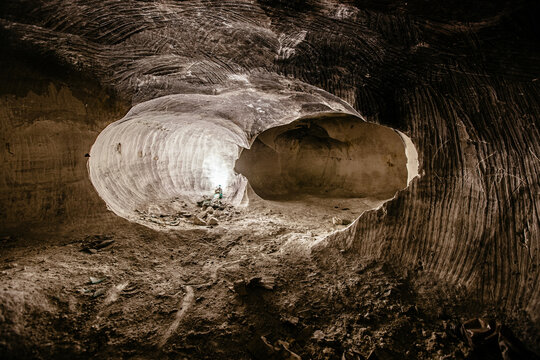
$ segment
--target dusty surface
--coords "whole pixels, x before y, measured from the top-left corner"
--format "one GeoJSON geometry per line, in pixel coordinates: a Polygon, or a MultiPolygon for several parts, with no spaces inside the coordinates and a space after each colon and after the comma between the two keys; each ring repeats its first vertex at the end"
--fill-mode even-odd
{"type": "Polygon", "coordinates": [[[367,210],[376,209],[390,199],[368,198],[322,198],[315,196],[297,194],[294,199],[286,200],[263,200],[250,189],[246,192],[245,205],[235,207],[224,200],[208,200],[212,206],[203,205],[187,202],[178,198],[173,198],[166,202],[155,204],[149,204],[133,211],[139,216],[134,221],[157,230],[194,230],[206,225],[214,225],[216,232],[241,232],[254,227],[265,229],[268,224],[294,229],[294,232],[300,235],[314,236],[321,239],[351,223],[367,210]],[[213,224],[207,223],[213,217],[217,223],[213,224]],[[335,222],[334,218],[344,220],[335,222]]]}
{"type": "MultiPolygon", "coordinates": [[[[360,258],[348,251],[311,252],[312,246],[327,234],[344,227],[331,224],[333,216],[350,219],[382,203],[376,199],[329,199],[324,203],[314,197],[290,202],[270,202],[255,198],[248,208],[227,207],[228,216],[213,214],[220,221],[218,226],[197,226],[183,222],[176,226],[167,225],[169,216],[147,218],[159,231],[124,221],[105,222],[101,232],[86,236],[78,230],[65,228],[47,241],[30,237],[23,239],[3,238],[1,245],[0,315],[4,324],[0,329],[0,354],[5,358],[88,358],[179,359],[362,359],[374,352],[382,359],[477,359],[459,330],[462,322],[476,316],[494,317],[458,290],[441,286],[421,267],[404,271],[384,263],[360,258]]],[[[186,204],[186,208],[196,214],[197,206],[186,204]]]]}
{"type": "MultiPolygon", "coordinates": [[[[0,261],[3,282],[0,288],[2,326],[0,353],[9,358],[182,358],[199,359],[285,358],[286,348],[305,359],[359,358],[377,348],[395,358],[423,359],[463,357],[469,350],[455,331],[460,323],[451,293],[440,294],[411,282],[402,274],[396,274],[389,265],[359,260],[352,253],[340,252],[313,257],[310,250],[318,235],[335,228],[330,219],[319,221],[317,210],[310,207],[299,215],[282,210],[291,208],[291,204],[275,204],[263,209],[256,205],[252,211],[240,210],[234,228],[226,228],[222,225],[191,230],[159,232],[121,220],[88,237],[72,231],[39,244],[33,239],[3,239],[0,261]],[[243,287],[234,282],[260,277],[264,286],[243,287]],[[104,240],[112,244],[90,252],[80,250],[104,240]],[[314,219],[323,226],[309,232],[314,219]],[[265,344],[261,336],[275,348],[265,344]]],[[[335,213],[350,213],[340,207],[335,213]]],[[[345,203],[331,202],[339,207],[345,203]]]]}

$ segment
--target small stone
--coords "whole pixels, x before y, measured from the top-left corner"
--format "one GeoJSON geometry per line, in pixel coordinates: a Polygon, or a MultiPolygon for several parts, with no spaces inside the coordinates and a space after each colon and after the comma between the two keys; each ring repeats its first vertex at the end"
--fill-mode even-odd
{"type": "Polygon", "coordinates": [[[111,245],[116,241],[114,240],[110,239],[112,240],[104,240],[95,245],[96,250],[97,249],[101,249],[111,245]]]}
{"type": "Polygon", "coordinates": [[[267,277],[263,277],[260,282],[260,286],[268,290],[273,290],[275,285],[275,279],[274,277],[266,276],[267,277]]]}
{"type": "Polygon", "coordinates": [[[195,216],[192,221],[193,224],[196,225],[206,225],[206,224],[199,216],[195,216]]]}
{"type": "Polygon", "coordinates": [[[96,298],[105,294],[105,292],[106,292],[104,288],[99,288],[101,289],[96,290],[92,296],[94,298],[96,298]]]}
{"type": "Polygon", "coordinates": [[[215,217],[211,217],[207,222],[207,225],[218,225],[219,222],[218,221],[215,217]]]}
{"type": "Polygon", "coordinates": [[[319,341],[323,340],[325,336],[323,332],[321,330],[317,330],[313,333],[312,338],[314,339],[318,341],[319,341]]]}
{"type": "Polygon", "coordinates": [[[247,282],[248,286],[252,288],[256,287],[263,288],[267,290],[273,290],[275,285],[275,278],[270,276],[266,276],[262,277],[258,276],[260,277],[253,277],[247,282]]]}
{"type": "Polygon", "coordinates": [[[90,283],[93,284],[98,284],[104,281],[106,279],[104,278],[98,278],[90,276],[89,279],[90,279],[90,283]]]}
{"type": "Polygon", "coordinates": [[[332,223],[335,225],[348,225],[352,222],[350,220],[339,218],[341,217],[334,216],[332,219],[332,223]]]}

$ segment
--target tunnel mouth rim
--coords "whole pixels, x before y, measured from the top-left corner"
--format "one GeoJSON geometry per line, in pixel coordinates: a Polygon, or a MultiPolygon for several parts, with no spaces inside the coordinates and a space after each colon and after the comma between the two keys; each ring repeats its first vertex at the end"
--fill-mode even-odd
{"type": "MultiPolygon", "coordinates": [[[[251,190],[251,196],[255,195],[262,200],[273,200],[277,201],[284,200],[292,200],[297,201],[306,198],[318,197],[322,199],[329,198],[335,198],[340,196],[318,196],[315,194],[299,194],[295,196],[288,195],[280,196],[276,196],[270,199],[266,199],[258,193],[252,185],[248,176],[238,169],[238,163],[244,154],[248,151],[252,150],[254,145],[263,134],[278,128],[285,128],[295,123],[299,123],[307,121],[322,120],[353,119],[362,125],[373,126],[396,133],[400,139],[406,161],[407,175],[407,179],[404,185],[385,195],[376,197],[382,200],[389,201],[396,197],[398,192],[408,188],[413,179],[420,176],[419,171],[418,155],[414,144],[410,138],[402,132],[389,126],[366,121],[361,115],[347,112],[331,111],[323,111],[302,116],[295,118],[287,123],[281,124],[267,128],[251,138],[249,142],[249,147],[239,146],[239,152],[238,157],[235,161],[233,171],[247,180],[246,193],[245,198],[248,198],[248,190],[251,190]],[[411,158],[413,154],[415,158],[411,158]]],[[[245,199],[242,204],[246,205],[249,204],[249,199],[245,199]]],[[[362,198],[366,196],[352,196],[347,198],[362,198]]]]}
{"type": "MultiPolygon", "coordinates": [[[[250,137],[246,137],[245,141],[236,144],[237,148],[234,155],[232,153],[231,171],[234,175],[238,175],[239,179],[244,178],[246,182],[239,183],[235,193],[238,195],[235,202],[230,204],[234,206],[243,207],[248,206],[253,197],[258,196],[253,190],[250,198],[248,191],[251,187],[246,177],[241,173],[235,171],[236,163],[242,154],[251,147],[260,135],[269,130],[292,124],[301,121],[308,121],[314,119],[336,119],[343,118],[352,119],[361,124],[369,124],[380,127],[395,130],[387,126],[369,122],[363,119],[361,115],[352,111],[326,111],[311,113],[301,116],[286,116],[276,121],[270,126],[250,137]],[[249,143],[249,147],[245,147],[249,143]]],[[[163,206],[159,201],[150,201],[140,204],[145,207],[128,208],[121,206],[121,210],[114,200],[111,204],[102,194],[94,182],[92,175],[92,167],[97,159],[93,156],[87,160],[87,167],[91,181],[98,195],[105,203],[108,210],[113,212],[117,215],[131,222],[138,223],[157,230],[165,230],[162,226],[153,225],[152,222],[142,220],[138,210],[155,206],[159,208],[163,206]]],[[[98,144],[98,140],[106,130],[116,131],[112,129],[120,125],[124,126],[133,121],[139,122],[139,116],[128,119],[123,118],[110,124],[98,134],[96,141],[92,145],[89,154],[92,154],[98,144]]],[[[180,197],[189,202],[191,202],[188,195],[180,197]]],[[[306,197],[305,195],[299,195],[296,200],[306,197]]],[[[173,227],[166,226],[167,229],[172,229],[173,227]]],[[[313,195],[307,195],[307,197],[313,197],[313,195]]],[[[168,199],[162,199],[165,203],[168,199]]],[[[390,197],[385,197],[385,199],[390,199],[390,197]]]]}

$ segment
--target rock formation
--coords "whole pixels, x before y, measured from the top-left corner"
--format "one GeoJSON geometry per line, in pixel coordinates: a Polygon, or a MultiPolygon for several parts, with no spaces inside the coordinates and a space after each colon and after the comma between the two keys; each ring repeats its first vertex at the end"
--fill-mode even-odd
{"type": "MultiPolygon", "coordinates": [[[[331,147],[342,152],[357,154],[390,131],[394,137],[388,144],[386,170],[394,182],[385,186],[378,177],[371,190],[394,198],[376,210],[364,213],[352,225],[325,238],[312,250],[320,256],[342,249],[360,258],[387,261],[411,271],[419,268],[442,283],[459,288],[483,306],[530,324],[518,330],[530,346],[540,351],[540,148],[538,115],[540,107],[538,29],[539,5],[535,2],[394,1],[274,0],[244,1],[41,0],[5,1],[0,6],[0,37],[3,49],[0,124],[2,131],[0,202],[0,236],[15,236],[28,227],[54,232],[61,223],[91,228],[96,220],[108,223],[114,216],[107,208],[132,221],[135,208],[179,195],[191,200],[222,181],[232,202],[241,203],[248,178],[260,197],[279,197],[287,193],[251,164],[275,155],[261,153],[295,142],[277,144],[291,128],[279,128],[295,121],[309,121],[313,131],[324,123],[324,116],[353,117],[367,121],[362,129],[371,134],[366,143],[331,147]],[[196,159],[197,153],[181,149],[197,149],[219,157],[196,159]],[[224,168],[214,180],[204,168],[224,168]],[[414,178],[417,155],[420,176],[414,178]]],[[[353,180],[365,174],[355,172],[306,186],[344,189],[357,195],[353,180]]],[[[289,174],[288,190],[297,193],[298,180],[289,174]]],[[[334,163],[332,173],[343,171],[334,163]]]]}

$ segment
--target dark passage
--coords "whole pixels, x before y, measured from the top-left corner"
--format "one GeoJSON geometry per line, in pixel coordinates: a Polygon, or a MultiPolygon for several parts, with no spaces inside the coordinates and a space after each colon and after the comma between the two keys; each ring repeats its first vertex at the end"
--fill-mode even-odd
{"type": "Polygon", "coordinates": [[[253,143],[251,148],[243,151],[235,166],[236,171],[246,176],[255,192],[261,197],[268,200],[287,200],[306,196],[347,198],[352,197],[374,197],[385,198],[392,197],[396,191],[405,187],[407,183],[407,160],[403,141],[397,133],[388,127],[367,123],[351,115],[343,114],[326,114],[315,118],[304,118],[287,125],[272,128],[260,134],[253,143]]]}

